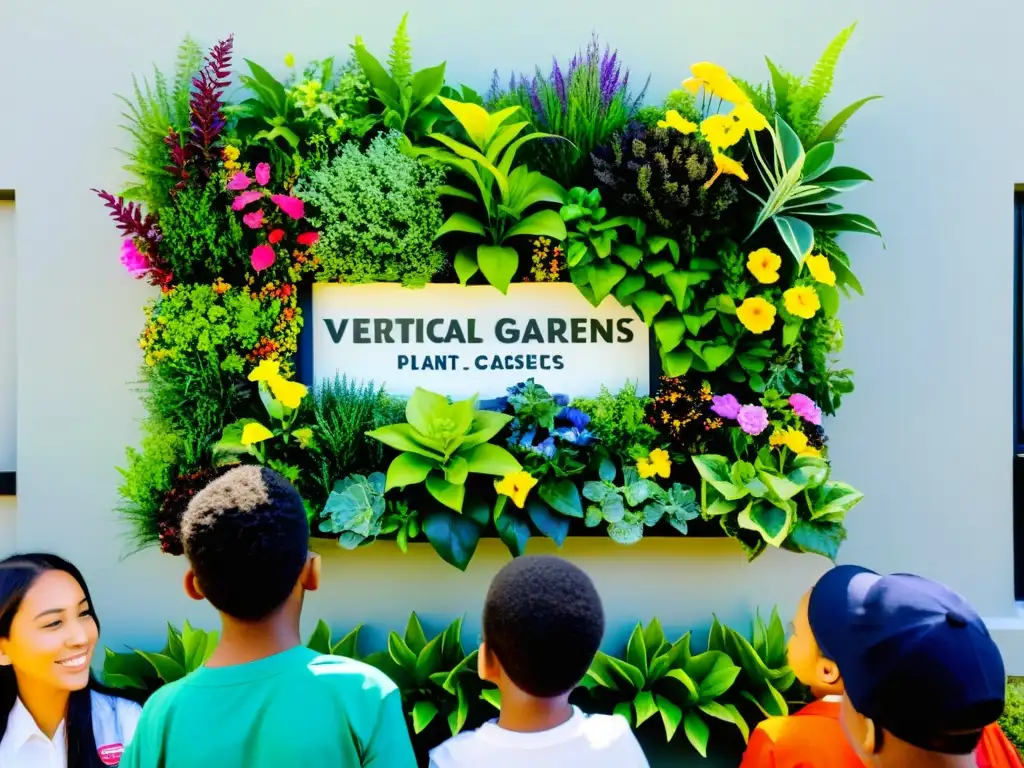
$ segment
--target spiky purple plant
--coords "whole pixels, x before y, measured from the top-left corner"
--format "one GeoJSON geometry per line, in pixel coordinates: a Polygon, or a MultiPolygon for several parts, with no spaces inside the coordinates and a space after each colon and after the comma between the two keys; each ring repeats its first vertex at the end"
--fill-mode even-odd
{"type": "Polygon", "coordinates": [[[188,143],[204,179],[208,178],[216,163],[213,148],[226,124],[223,97],[229,83],[233,45],[233,34],[215,46],[206,57],[203,67],[193,81],[193,91],[190,104],[192,134],[188,143]]]}

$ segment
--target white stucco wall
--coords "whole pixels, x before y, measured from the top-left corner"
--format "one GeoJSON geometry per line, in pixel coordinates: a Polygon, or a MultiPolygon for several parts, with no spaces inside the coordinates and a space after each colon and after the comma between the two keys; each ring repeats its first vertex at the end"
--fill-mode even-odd
{"type": "MultiPolygon", "coordinates": [[[[832,108],[876,92],[886,96],[857,116],[840,148],[840,160],[873,173],[877,182],[850,196],[850,207],[873,217],[884,231],[887,249],[866,236],[847,243],[868,297],[846,305],[847,347],[842,361],[857,371],[857,389],[830,430],[836,474],[864,490],[868,500],[850,516],[850,537],[841,558],[881,569],[917,571],[955,584],[989,617],[1013,617],[1011,529],[1012,188],[1024,178],[1020,131],[1024,125],[1018,31],[1024,23],[1024,5],[1003,0],[823,3],[819,0],[735,0],[729,4],[660,0],[634,5],[603,0],[523,0],[503,4],[465,0],[379,0],[372,4],[250,0],[91,0],[0,4],[0,188],[17,190],[16,281],[0,287],[0,302],[16,300],[18,503],[0,506],[0,552],[43,548],[76,560],[90,578],[109,644],[156,642],[167,620],[213,624],[208,608],[188,603],[179,586],[183,563],[152,551],[124,559],[123,528],[112,512],[123,448],[136,440],[140,409],[129,388],[140,360],[136,341],[149,288],[129,279],[118,262],[118,238],[91,188],[121,185],[117,92],[128,92],[132,73],[143,74],[153,61],[170,68],[178,40],[188,31],[205,45],[233,31],[238,54],[272,66],[291,50],[300,60],[344,52],[357,32],[376,50],[384,48],[403,10],[409,8],[416,61],[422,65],[447,59],[450,77],[484,88],[495,65],[504,73],[566,56],[595,29],[617,48],[638,77],[652,71],[650,96],[659,98],[682,79],[693,61],[712,60],[751,80],[766,76],[763,54],[795,71],[806,71],[832,36],[854,19],[861,22],[841,65],[832,108]]],[[[575,540],[563,552],[592,571],[604,596],[616,641],[634,621],[658,614],[671,629],[706,626],[713,611],[728,621],[744,621],[754,607],[780,604],[786,613],[827,564],[817,558],[772,552],[749,567],[729,541],[653,540],[625,549],[606,541],[575,540]]],[[[466,612],[473,641],[487,580],[509,557],[498,542],[485,542],[465,575],[443,564],[424,544],[403,558],[391,544],[348,555],[326,548],[324,590],[309,601],[306,619],[326,618],[340,628],[366,620],[377,629],[396,626],[415,608],[430,622],[466,612]]],[[[1000,633],[1011,659],[1020,633],[1000,633]]]]}

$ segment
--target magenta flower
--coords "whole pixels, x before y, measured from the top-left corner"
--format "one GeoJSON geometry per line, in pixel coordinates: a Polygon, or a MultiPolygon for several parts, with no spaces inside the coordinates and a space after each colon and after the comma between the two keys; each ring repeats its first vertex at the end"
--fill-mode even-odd
{"type": "Polygon", "coordinates": [[[822,414],[821,410],[812,399],[805,395],[800,393],[792,395],[789,399],[789,404],[797,415],[809,423],[820,426],[822,419],[822,414]]]}
{"type": "Polygon", "coordinates": [[[133,238],[125,238],[122,243],[120,261],[133,277],[140,277],[152,268],[147,256],[139,250],[133,238]]]}
{"type": "Polygon", "coordinates": [[[228,181],[227,190],[240,191],[247,189],[250,185],[251,181],[244,171],[239,171],[228,181]]]}
{"type": "Polygon", "coordinates": [[[302,200],[293,196],[279,195],[272,195],[271,200],[289,217],[297,220],[304,217],[304,204],[302,200]]]}
{"type": "Polygon", "coordinates": [[[244,224],[250,228],[255,229],[259,229],[262,227],[264,214],[262,209],[257,209],[256,211],[246,214],[243,218],[244,224]]]}
{"type": "Polygon", "coordinates": [[[256,200],[260,199],[263,195],[263,193],[257,190],[253,190],[244,192],[236,197],[232,203],[232,209],[236,211],[240,211],[248,205],[256,200]]]}
{"type": "Polygon", "coordinates": [[[711,409],[715,414],[722,418],[730,420],[736,420],[741,408],[740,404],[734,395],[730,394],[713,396],[711,409]]]}
{"type": "Polygon", "coordinates": [[[769,423],[767,410],[763,407],[757,406],[746,405],[741,407],[738,413],[737,418],[738,423],[744,432],[751,435],[758,435],[766,429],[769,423]]]}
{"type": "Polygon", "coordinates": [[[265,187],[269,183],[271,175],[271,169],[268,163],[259,163],[255,170],[255,179],[258,184],[265,187]]]}
{"type": "Polygon", "coordinates": [[[251,254],[251,264],[256,272],[262,271],[270,267],[276,261],[276,255],[274,250],[271,246],[264,244],[254,248],[251,254]]]}

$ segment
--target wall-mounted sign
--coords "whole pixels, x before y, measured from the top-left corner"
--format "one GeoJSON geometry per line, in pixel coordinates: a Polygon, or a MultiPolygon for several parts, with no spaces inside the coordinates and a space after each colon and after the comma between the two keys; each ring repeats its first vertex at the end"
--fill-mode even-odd
{"type": "Polygon", "coordinates": [[[383,384],[391,393],[409,395],[417,386],[456,397],[504,395],[505,389],[532,376],[550,391],[577,396],[595,396],[603,384],[615,392],[630,380],[642,395],[650,390],[650,353],[648,329],[631,308],[622,307],[611,297],[594,309],[572,284],[512,284],[504,297],[492,287],[431,284],[421,289],[407,289],[395,284],[340,285],[315,284],[312,296],[312,377],[316,383],[340,375],[383,384]]]}

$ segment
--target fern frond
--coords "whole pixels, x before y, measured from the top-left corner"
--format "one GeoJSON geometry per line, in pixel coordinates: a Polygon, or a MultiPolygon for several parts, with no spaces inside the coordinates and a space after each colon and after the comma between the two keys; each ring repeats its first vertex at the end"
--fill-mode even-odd
{"type": "Polygon", "coordinates": [[[387,62],[392,79],[401,87],[409,83],[412,77],[412,59],[411,42],[407,30],[408,11],[402,18],[393,38],[387,62]]]}
{"type": "Polygon", "coordinates": [[[174,77],[173,98],[173,120],[172,124],[179,133],[185,133],[189,127],[190,113],[190,104],[192,81],[202,64],[203,52],[200,47],[190,36],[186,36],[179,46],[174,77]]]}
{"type": "Polygon", "coordinates": [[[835,70],[840,56],[856,27],[854,23],[839,33],[830,43],[814,66],[806,83],[793,95],[790,113],[790,124],[806,146],[820,130],[819,119],[823,103],[829,94],[833,86],[835,70]]]}

